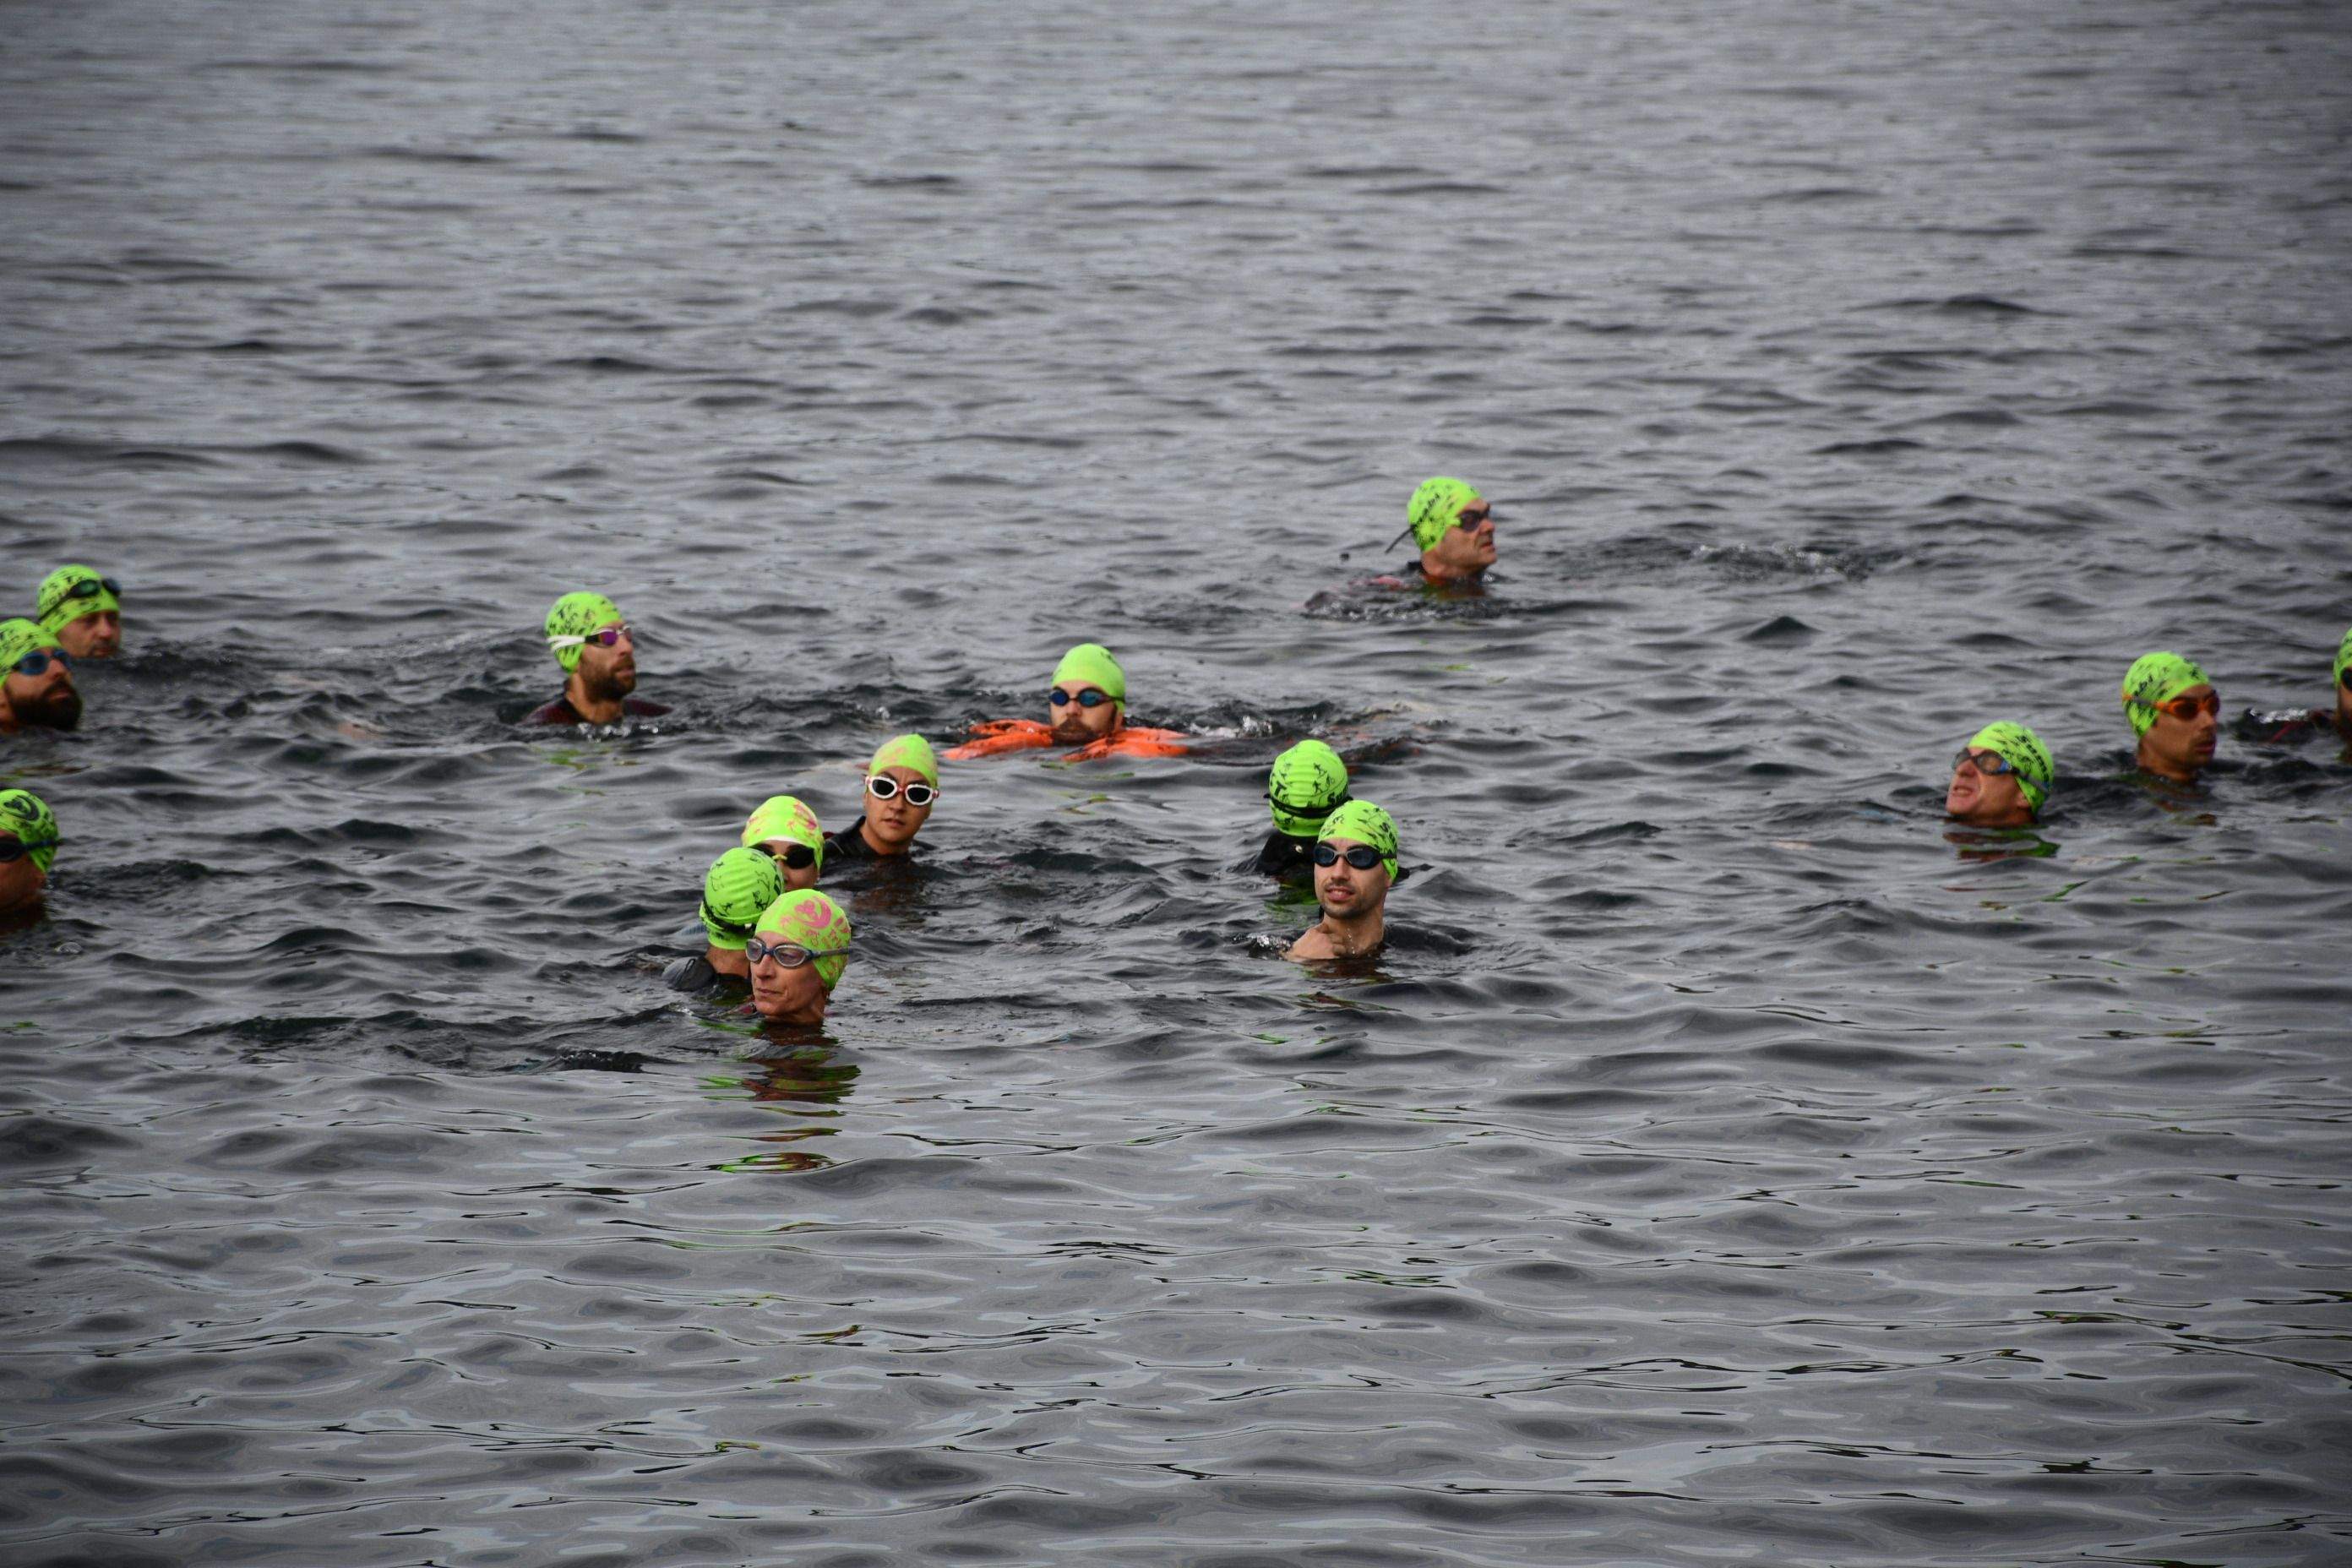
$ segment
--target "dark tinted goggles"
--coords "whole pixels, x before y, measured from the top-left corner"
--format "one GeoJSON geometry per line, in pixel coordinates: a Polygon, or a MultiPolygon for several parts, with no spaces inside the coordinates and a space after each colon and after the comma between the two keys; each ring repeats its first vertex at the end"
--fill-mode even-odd
{"type": "Polygon", "coordinates": [[[1349,867],[1359,870],[1369,870],[1383,864],[1383,858],[1379,850],[1370,846],[1358,844],[1350,847],[1343,853],[1330,842],[1318,842],[1313,849],[1313,859],[1316,866],[1328,868],[1336,865],[1343,857],[1349,867]]]}
{"type": "Polygon", "coordinates": [[[1064,707],[1075,700],[1083,708],[1090,710],[1116,700],[1097,689],[1087,688],[1075,694],[1055,688],[1049,689],[1048,700],[1055,707],[1064,707]]]}

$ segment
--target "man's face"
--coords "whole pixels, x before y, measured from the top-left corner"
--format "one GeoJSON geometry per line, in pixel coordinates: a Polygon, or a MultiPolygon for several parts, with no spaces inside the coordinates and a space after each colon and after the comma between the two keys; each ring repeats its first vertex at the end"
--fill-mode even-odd
{"type": "Polygon", "coordinates": [[[2175,700],[2187,700],[2198,703],[2194,718],[2181,719],[2167,709],[2157,709],[2154,723],[2142,738],[2140,744],[2152,760],[2170,772],[2186,774],[2202,768],[2213,757],[2218,735],[2218,704],[2204,700],[2216,695],[2213,686],[2201,683],[2186,689],[2175,700]]]}
{"type": "Polygon", "coordinates": [[[1384,863],[1376,861],[1368,870],[1349,865],[1346,851],[1358,847],[1356,841],[1339,837],[1323,841],[1340,853],[1330,866],[1317,865],[1314,871],[1314,887],[1317,899],[1325,914],[1342,920],[1360,919],[1381,910],[1391,880],[1384,863]]]}
{"type": "MultiPolygon", "coordinates": [[[[16,858],[0,862],[0,912],[9,912],[25,907],[40,898],[46,877],[28,854],[20,854],[16,858]]],[[[0,834],[0,846],[14,846],[19,842],[14,834],[0,834]]]]}
{"type": "Polygon", "coordinates": [[[77,729],[83,707],[65,659],[54,648],[36,651],[6,672],[5,691],[16,722],[20,725],[41,725],[65,731],[77,729]],[[24,665],[39,662],[38,673],[25,673],[24,665]]]}
{"type": "Polygon", "coordinates": [[[1057,702],[1048,700],[1048,718],[1055,742],[1072,744],[1085,744],[1110,734],[1118,724],[1121,705],[1092,684],[1076,679],[1059,683],[1052,690],[1065,694],[1066,701],[1057,702]],[[1091,693],[1095,706],[1087,707],[1085,693],[1091,693]]]}
{"type": "Polygon", "coordinates": [[[1986,748],[1969,748],[1957,759],[1945,804],[1948,816],[1975,826],[2011,827],[2026,826],[2033,820],[2033,813],[2014,771],[1989,772],[1984,769],[2006,767],[1995,752],[1986,748]]]}
{"type": "Polygon", "coordinates": [[[778,838],[763,841],[757,847],[775,859],[785,892],[816,887],[821,871],[813,852],[807,847],[790,840],[778,838]],[[787,856],[797,856],[806,862],[797,868],[789,862],[787,856]]]}
{"type": "Polygon", "coordinates": [[[908,799],[908,786],[932,787],[919,770],[902,766],[887,768],[874,777],[890,779],[897,787],[888,799],[877,797],[870,786],[867,791],[866,820],[871,837],[890,853],[899,851],[917,836],[936,805],[936,795],[925,805],[912,805],[908,799]]]}
{"type": "Polygon", "coordinates": [[[1448,574],[1459,576],[1480,574],[1496,560],[1494,523],[1489,504],[1482,499],[1467,502],[1458,516],[1458,525],[1450,527],[1428,553],[1432,562],[1448,574]]]}
{"type": "Polygon", "coordinates": [[[67,653],[77,658],[110,658],[120,651],[121,640],[121,616],[119,612],[109,610],[86,615],[66,623],[58,634],[59,642],[67,653]]]}
{"type": "Polygon", "coordinates": [[[592,698],[609,700],[625,697],[634,690],[636,680],[633,639],[625,626],[621,626],[618,640],[608,649],[593,638],[583,646],[579,669],[586,693],[592,698]]]}
{"type": "Polygon", "coordinates": [[[776,1022],[804,1025],[822,1023],[830,996],[818,975],[814,960],[788,968],[778,963],[772,955],[764,955],[751,966],[752,1005],[762,1017],[776,1022]]]}

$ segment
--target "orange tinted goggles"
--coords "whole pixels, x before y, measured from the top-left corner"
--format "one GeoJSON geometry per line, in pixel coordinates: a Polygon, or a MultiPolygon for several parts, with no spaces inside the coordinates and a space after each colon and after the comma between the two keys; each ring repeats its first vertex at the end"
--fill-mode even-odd
{"type": "Polygon", "coordinates": [[[2136,698],[2129,700],[2135,704],[2184,721],[2193,721],[2200,712],[2217,716],[2221,703],[2218,693],[2210,691],[2200,698],[2183,696],[2162,701],[2136,698]]]}

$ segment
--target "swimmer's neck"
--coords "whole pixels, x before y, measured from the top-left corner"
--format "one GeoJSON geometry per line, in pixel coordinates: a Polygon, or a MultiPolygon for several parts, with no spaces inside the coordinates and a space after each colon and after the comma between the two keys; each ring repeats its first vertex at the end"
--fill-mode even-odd
{"type": "Polygon", "coordinates": [[[2185,785],[2194,785],[2198,781],[2200,768],[2194,766],[2178,767],[2156,757],[2143,738],[2137,748],[2135,764],[2139,771],[2169,783],[2185,785]]]}
{"type": "Polygon", "coordinates": [[[1335,957],[1362,956],[1377,951],[1385,941],[1384,910],[1384,907],[1370,910],[1360,915],[1343,919],[1326,912],[1317,927],[1335,957]]]}
{"type": "Polygon", "coordinates": [[[704,958],[716,973],[748,981],[750,977],[750,965],[744,951],[726,949],[713,944],[707,947],[704,958]]]}
{"type": "Polygon", "coordinates": [[[1433,584],[1447,584],[1471,582],[1482,577],[1486,568],[1483,566],[1475,567],[1458,572],[1453,571],[1434,558],[1434,551],[1423,552],[1421,562],[1422,573],[1425,581],[1433,584]]]}
{"type": "Polygon", "coordinates": [[[564,695],[566,700],[583,721],[593,725],[615,723],[624,717],[625,710],[624,699],[613,698],[599,701],[587,697],[583,675],[577,668],[567,677],[564,695]]]}
{"type": "Polygon", "coordinates": [[[876,857],[895,857],[906,855],[912,840],[893,845],[878,840],[872,831],[870,822],[861,816],[857,829],[859,838],[876,857]]]}

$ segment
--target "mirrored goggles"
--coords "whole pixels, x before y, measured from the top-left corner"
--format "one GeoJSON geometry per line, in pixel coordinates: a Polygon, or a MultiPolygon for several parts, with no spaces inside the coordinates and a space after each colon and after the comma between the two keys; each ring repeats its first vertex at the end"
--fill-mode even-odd
{"type": "Polygon", "coordinates": [[[547,641],[551,648],[583,647],[591,644],[606,648],[614,647],[622,638],[632,636],[632,628],[625,623],[601,628],[584,636],[572,635],[551,637],[547,641]]]}

